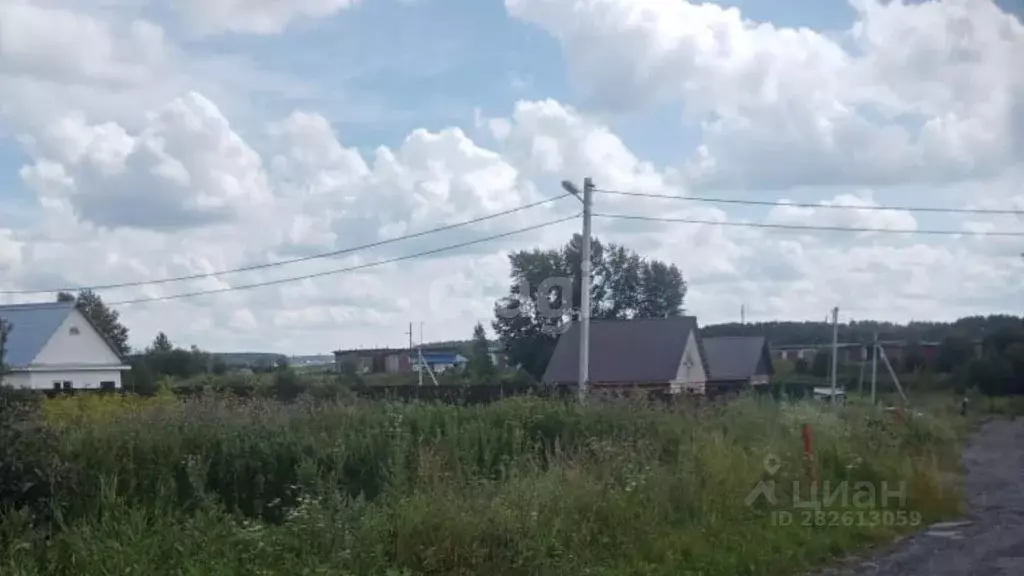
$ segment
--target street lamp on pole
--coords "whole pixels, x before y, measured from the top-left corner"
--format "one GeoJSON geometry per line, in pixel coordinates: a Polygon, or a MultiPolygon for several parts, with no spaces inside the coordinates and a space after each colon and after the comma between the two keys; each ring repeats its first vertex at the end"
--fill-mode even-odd
{"type": "Polygon", "coordinates": [[[592,195],[594,188],[592,181],[589,177],[585,178],[582,193],[576,185],[567,180],[562,182],[563,189],[577,197],[583,204],[583,229],[582,234],[580,320],[578,391],[579,399],[581,403],[586,399],[589,376],[590,316],[591,305],[590,301],[591,269],[591,215],[592,195]]]}

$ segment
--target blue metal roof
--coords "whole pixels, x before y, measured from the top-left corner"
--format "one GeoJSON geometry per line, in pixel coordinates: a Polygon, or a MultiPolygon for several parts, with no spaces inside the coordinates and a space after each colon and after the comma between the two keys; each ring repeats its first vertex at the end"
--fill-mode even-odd
{"type": "Polygon", "coordinates": [[[34,304],[0,305],[0,318],[6,319],[12,326],[12,330],[8,336],[7,348],[4,361],[8,366],[15,368],[29,366],[74,308],[74,303],[40,303],[34,304]]]}

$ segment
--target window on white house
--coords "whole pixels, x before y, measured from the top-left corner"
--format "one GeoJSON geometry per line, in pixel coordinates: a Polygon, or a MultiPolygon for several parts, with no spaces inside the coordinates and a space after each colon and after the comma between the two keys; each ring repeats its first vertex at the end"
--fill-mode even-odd
{"type": "Polygon", "coordinates": [[[63,381],[62,385],[63,389],[63,390],[68,391],[73,389],[73,383],[70,381],[63,381]]]}
{"type": "Polygon", "coordinates": [[[62,385],[61,381],[53,381],[52,385],[53,391],[57,391],[61,390],[61,385],[62,385]]]}
{"type": "Polygon", "coordinates": [[[116,385],[114,381],[101,381],[100,386],[101,390],[108,391],[112,391],[116,389],[116,385]]]}

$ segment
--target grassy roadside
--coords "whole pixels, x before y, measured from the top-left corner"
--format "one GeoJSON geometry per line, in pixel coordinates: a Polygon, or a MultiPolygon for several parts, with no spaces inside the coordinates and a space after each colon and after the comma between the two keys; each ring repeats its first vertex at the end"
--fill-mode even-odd
{"type": "Polygon", "coordinates": [[[943,484],[943,474],[958,463],[956,429],[940,418],[912,417],[903,425],[873,408],[853,406],[836,413],[812,404],[783,405],[746,398],[723,405],[662,409],[634,403],[594,403],[584,408],[530,399],[514,399],[483,407],[367,404],[285,404],[214,399],[195,400],[79,397],[50,400],[36,418],[23,416],[0,427],[4,463],[21,462],[3,470],[4,503],[16,507],[0,519],[0,572],[7,574],[680,574],[788,574],[821,563],[852,548],[887,539],[911,527],[870,512],[916,513],[924,523],[957,513],[961,495],[943,484]],[[802,449],[801,424],[813,426],[816,470],[822,485],[905,486],[903,501],[883,509],[881,500],[831,505],[839,521],[805,522],[793,502],[810,484],[802,449]],[[761,479],[777,483],[777,504],[744,501],[761,479]],[[780,522],[779,511],[795,512],[792,523],[780,522]]]}

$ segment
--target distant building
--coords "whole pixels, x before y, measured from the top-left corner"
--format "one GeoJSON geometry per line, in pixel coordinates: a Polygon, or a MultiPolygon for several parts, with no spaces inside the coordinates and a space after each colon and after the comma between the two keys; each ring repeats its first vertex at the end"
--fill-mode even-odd
{"type": "Polygon", "coordinates": [[[347,366],[359,374],[392,373],[410,372],[412,369],[408,349],[376,348],[374,349],[359,349],[339,350],[334,352],[335,362],[334,360],[335,369],[339,372],[344,372],[347,366]]]}
{"type": "Polygon", "coordinates": [[[408,358],[409,363],[413,371],[419,371],[422,365],[435,373],[441,373],[452,370],[461,368],[468,363],[468,359],[460,354],[453,352],[424,351],[421,356],[417,354],[411,354],[408,358]]]}
{"type": "MultiPolygon", "coordinates": [[[[916,342],[904,340],[880,340],[879,344],[890,362],[895,364],[902,363],[908,352],[913,349],[918,350],[924,360],[929,361],[936,358],[941,345],[939,342],[916,342]]],[[[809,363],[813,362],[815,355],[819,353],[831,354],[832,344],[785,345],[773,346],[771,350],[772,359],[794,361],[802,359],[809,363]]],[[[862,361],[871,361],[871,342],[860,343],[842,342],[837,345],[839,363],[858,363],[862,361]]]]}
{"type": "MultiPolygon", "coordinates": [[[[809,363],[813,362],[816,355],[821,352],[831,355],[832,344],[804,344],[771,346],[771,357],[776,360],[791,361],[803,360],[809,363]]],[[[866,354],[866,344],[860,343],[841,342],[837,345],[839,361],[843,363],[861,362],[862,354],[866,354]]]]}
{"type": "Polygon", "coordinates": [[[489,348],[489,355],[493,365],[500,370],[504,370],[510,368],[508,354],[500,344],[492,344],[489,348]]]}

